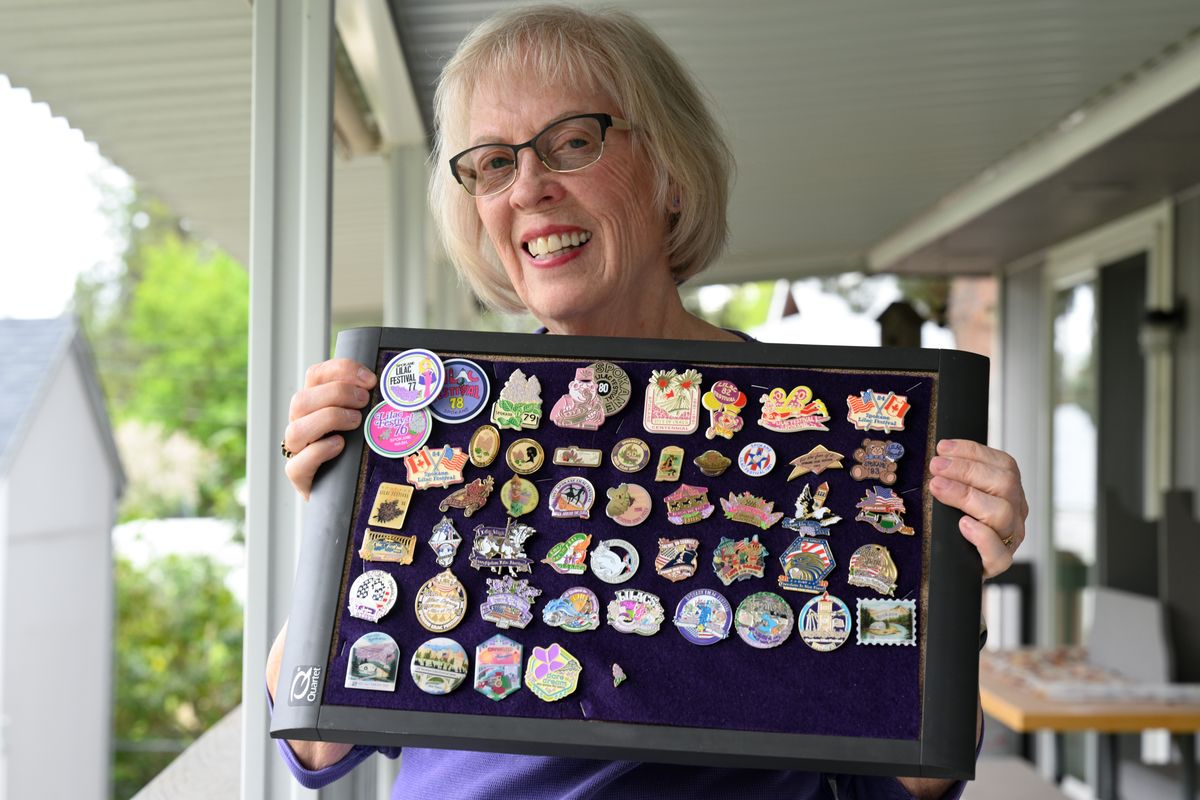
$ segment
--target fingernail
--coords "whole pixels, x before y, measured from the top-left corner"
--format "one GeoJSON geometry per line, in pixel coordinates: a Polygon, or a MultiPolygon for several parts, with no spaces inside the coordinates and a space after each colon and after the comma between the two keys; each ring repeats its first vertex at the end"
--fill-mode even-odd
{"type": "Polygon", "coordinates": [[[374,380],[374,374],[365,368],[360,368],[357,374],[358,380],[362,383],[371,384],[374,380]]]}
{"type": "Polygon", "coordinates": [[[938,471],[943,471],[949,468],[951,464],[951,459],[940,456],[937,456],[932,459],[930,464],[931,470],[938,471]]]}
{"type": "Polygon", "coordinates": [[[355,401],[361,405],[366,403],[369,397],[369,393],[364,389],[356,388],[354,394],[355,401]]]}
{"type": "Polygon", "coordinates": [[[347,410],[346,412],[348,421],[358,424],[361,420],[362,416],[361,412],[353,410],[347,410]]]}
{"type": "Polygon", "coordinates": [[[934,477],[930,482],[930,489],[933,491],[944,491],[949,488],[950,482],[949,480],[942,477],[934,477]]]}
{"type": "Polygon", "coordinates": [[[938,452],[953,453],[956,448],[956,444],[954,440],[941,440],[938,445],[938,452]]]}

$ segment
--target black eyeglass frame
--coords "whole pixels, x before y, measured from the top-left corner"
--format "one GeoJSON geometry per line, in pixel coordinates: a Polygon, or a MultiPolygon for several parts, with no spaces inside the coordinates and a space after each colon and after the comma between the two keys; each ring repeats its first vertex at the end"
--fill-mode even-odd
{"type": "Polygon", "coordinates": [[[519,165],[519,152],[526,148],[532,149],[540,162],[549,170],[559,173],[575,172],[591,166],[598,162],[603,154],[607,131],[610,127],[617,130],[632,130],[632,125],[627,121],[609,114],[600,112],[579,114],[556,120],[541,130],[528,141],[518,144],[511,144],[499,142],[479,144],[460,152],[449,159],[449,167],[454,178],[471,197],[485,197],[503,192],[515,182],[519,165]],[[548,164],[546,158],[536,147],[535,142],[551,129],[563,123],[577,119],[594,119],[600,123],[600,151],[595,160],[583,166],[565,170],[556,169],[548,164]],[[512,180],[501,188],[482,194],[475,194],[469,190],[458,169],[458,161],[474,150],[489,147],[503,147],[513,151],[513,167],[512,180]]]}

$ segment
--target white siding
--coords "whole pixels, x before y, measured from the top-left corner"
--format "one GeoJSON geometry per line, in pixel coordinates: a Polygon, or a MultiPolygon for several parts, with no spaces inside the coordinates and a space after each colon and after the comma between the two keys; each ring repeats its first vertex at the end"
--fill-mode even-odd
{"type": "Polygon", "coordinates": [[[6,608],[2,673],[7,724],[7,798],[98,800],[108,797],[112,682],[111,678],[113,615],[110,533],[114,517],[114,475],[74,357],[69,355],[61,364],[14,459],[8,481],[7,562],[0,609],[6,608]]]}

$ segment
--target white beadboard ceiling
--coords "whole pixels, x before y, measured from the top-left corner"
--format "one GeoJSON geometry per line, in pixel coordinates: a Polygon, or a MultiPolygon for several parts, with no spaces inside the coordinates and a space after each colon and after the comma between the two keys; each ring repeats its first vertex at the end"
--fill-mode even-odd
{"type": "MultiPolygon", "coordinates": [[[[839,3],[792,0],[624,0],[674,47],[711,95],[732,140],[739,167],[731,214],[731,248],[710,279],[735,280],[890,265],[868,256],[993,167],[1052,134],[1072,112],[1123,92],[1133,75],[1153,71],[1197,46],[1200,6],[1195,0],[1022,0],[986,4],[928,0],[867,0],[839,3]]],[[[251,11],[245,0],[0,0],[0,70],[78,128],[108,156],[240,259],[248,257],[251,11]]],[[[336,160],[334,210],[335,316],[377,317],[386,209],[382,163],[378,155],[336,160]]],[[[509,3],[492,0],[391,0],[390,5],[418,103],[427,120],[429,91],[438,66],[472,24],[509,3]]],[[[1190,135],[1200,102],[1188,97],[1192,113],[1159,119],[1158,137],[1190,135]]],[[[1182,178],[1155,181],[1158,192],[1170,192],[1179,180],[1192,180],[1183,147],[1179,159],[1155,167],[1182,178]]],[[[1002,228],[972,238],[1011,258],[1018,239],[1002,228]]],[[[914,262],[915,246],[895,255],[890,266],[955,270],[951,261],[914,262]]],[[[1090,214],[1074,214],[1072,225],[1098,224],[1119,205],[1109,196],[1090,214]]],[[[995,257],[974,262],[994,268],[995,257]]]]}

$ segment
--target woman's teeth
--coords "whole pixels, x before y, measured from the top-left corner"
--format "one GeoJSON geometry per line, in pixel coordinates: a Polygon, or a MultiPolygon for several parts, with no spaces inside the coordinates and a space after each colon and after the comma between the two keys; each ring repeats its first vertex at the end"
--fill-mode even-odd
{"type": "Polygon", "coordinates": [[[585,243],[591,238],[591,234],[585,230],[561,234],[552,234],[547,237],[539,237],[526,243],[526,247],[530,254],[537,258],[555,254],[563,250],[579,246],[585,243]]]}

